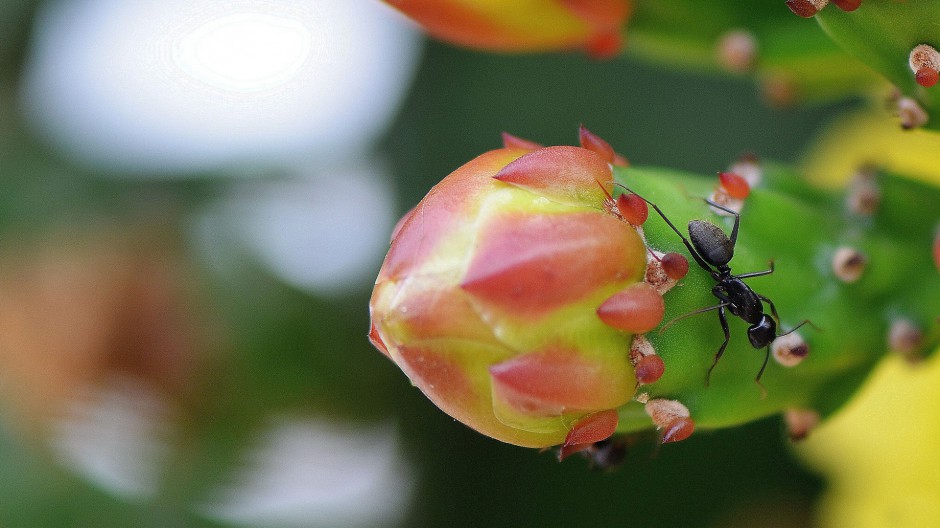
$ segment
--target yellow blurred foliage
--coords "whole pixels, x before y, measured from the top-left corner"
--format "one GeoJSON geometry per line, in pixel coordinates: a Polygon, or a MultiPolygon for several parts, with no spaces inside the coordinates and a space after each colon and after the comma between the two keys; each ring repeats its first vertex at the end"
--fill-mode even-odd
{"type": "Polygon", "coordinates": [[[863,112],[848,115],[834,122],[822,132],[804,158],[803,171],[809,179],[822,185],[840,186],[862,166],[869,165],[931,183],[940,185],[940,133],[933,131],[901,129],[897,119],[882,112],[863,112]]]}
{"type": "MultiPolygon", "coordinates": [[[[813,432],[807,440],[796,447],[797,452],[829,477],[829,486],[819,505],[817,516],[819,526],[864,528],[937,526],[940,521],[940,353],[939,349],[929,361],[913,366],[897,355],[887,358],[851,402],[835,416],[813,432]]],[[[940,186],[940,133],[920,130],[902,131],[896,120],[880,112],[865,112],[842,117],[822,133],[804,160],[804,171],[811,180],[826,186],[840,186],[862,166],[869,165],[940,186]]]]}
{"type": "Polygon", "coordinates": [[[935,527],[940,520],[940,355],[934,355],[928,362],[912,366],[899,357],[891,357],[883,362],[863,389],[846,407],[797,446],[797,452],[829,476],[829,488],[822,498],[818,515],[819,527],[935,527]]]}

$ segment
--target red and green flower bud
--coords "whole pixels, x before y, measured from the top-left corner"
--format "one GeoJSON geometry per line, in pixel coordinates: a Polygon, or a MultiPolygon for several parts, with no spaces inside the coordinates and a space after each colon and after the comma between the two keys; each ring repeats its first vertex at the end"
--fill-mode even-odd
{"type": "MultiPolygon", "coordinates": [[[[610,436],[616,428],[619,407],[631,400],[637,381],[629,356],[631,331],[611,327],[598,317],[598,308],[610,299],[642,287],[648,251],[636,230],[605,207],[613,187],[610,163],[591,149],[561,146],[532,149],[538,145],[503,136],[507,144],[524,148],[503,148],[483,154],[447,176],[398,224],[370,303],[372,322],[370,338],[441,410],[482,433],[512,444],[536,447],[564,444],[569,453],[610,436]]],[[[649,330],[662,318],[662,298],[653,290],[656,322],[642,325],[649,330]]]]}
{"type": "Polygon", "coordinates": [[[632,10],[632,0],[532,0],[524,2],[497,2],[478,0],[385,0],[390,4],[417,22],[431,35],[444,41],[473,48],[511,52],[559,50],[581,48],[596,57],[609,57],[619,52],[623,41],[621,30],[632,10]]]}

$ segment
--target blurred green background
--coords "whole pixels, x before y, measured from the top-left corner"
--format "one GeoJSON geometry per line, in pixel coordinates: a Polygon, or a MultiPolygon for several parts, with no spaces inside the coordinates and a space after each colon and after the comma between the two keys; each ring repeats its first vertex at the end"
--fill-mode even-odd
{"type": "MultiPolygon", "coordinates": [[[[138,81],[110,86],[136,74],[122,62],[95,65],[115,77],[81,79],[82,72],[112,55],[108,37],[124,57],[138,49],[96,26],[110,9],[143,24],[157,16],[117,2],[83,0],[72,2],[0,1],[0,405],[0,527],[114,526],[660,526],[808,526],[823,481],[793,461],[777,418],[733,430],[697,433],[688,441],[656,449],[653,437],[640,440],[619,472],[599,473],[577,456],[560,465],[553,454],[508,446],[475,433],[435,408],[397,368],[368,344],[368,298],[393,222],[448,173],[482,151],[498,147],[501,130],[546,144],[574,144],[582,122],[638,165],[659,165],[713,175],[743,153],[794,162],[825,123],[854,104],[777,109],[767,106],[749,79],[661,69],[631,59],[596,63],[579,55],[502,56],[465,51],[425,40],[382,5],[370,5],[377,20],[395,26],[409,45],[366,48],[344,69],[344,45],[374,38],[374,28],[346,35],[326,51],[309,50],[300,59],[331,53],[351,82],[337,85],[302,63],[289,72],[309,75],[294,96],[272,85],[226,88],[211,77],[205,90],[196,76],[164,87],[147,85],[156,67],[174,62],[174,49],[152,51],[146,35],[191,34],[218,2],[199,2],[195,12],[165,1],[167,10],[191,17],[175,25],[170,14],[150,31],[124,24],[153,62],[138,81]],[[236,112],[255,106],[213,129],[213,114],[173,116],[161,90],[185,97],[185,88],[236,112]],[[293,111],[284,101],[344,90],[327,119],[311,109],[293,111]],[[381,96],[389,100],[364,138],[345,136],[344,126],[362,122],[361,107],[381,96]],[[375,81],[391,60],[400,62],[394,87],[375,81]],[[281,130],[263,122],[297,117],[281,130]],[[325,147],[307,137],[326,128],[325,147]]],[[[284,20],[317,11],[286,4],[272,13],[284,20]]],[[[323,25],[316,43],[358,23],[358,13],[349,25],[323,25]]],[[[223,15],[256,9],[259,3],[228,2],[223,15]]],[[[195,70],[170,70],[170,79],[195,70]]]]}

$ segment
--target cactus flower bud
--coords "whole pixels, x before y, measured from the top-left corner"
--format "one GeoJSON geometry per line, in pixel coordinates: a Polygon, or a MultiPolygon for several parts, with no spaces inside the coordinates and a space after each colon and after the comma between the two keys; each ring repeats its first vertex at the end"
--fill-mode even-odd
{"type": "Polygon", "coordinates": [[[570,451],[604,439],[614,432],[617,420],[616,409],[631,400],[637,381],[629,355],[631,334],[605,324],[596,313],[605,300],[643,280],[648,252],[638,232],[604,206],[613,185],[611,166],[594,151],[578,147],[557,146],[536,149],[504,148],[485,153],[448,175],[398,224],[369,305],[372,319],[371,340],[442,410],[474,429],[507,443],[535,447],[563,444],[570,451]]]}
{"type": "Polygon", "coordinates": [[[632,9],[632,0],[538,0],[526,2],[494,2],[478,0],[385,0],[391,5],[419,23],[429,34],[441,40],[473,48],[510,52],[529,51],[543,51],[582,48],[594,57],[605,58],[616,54],[622,46],[621,30],[632,9]]]}

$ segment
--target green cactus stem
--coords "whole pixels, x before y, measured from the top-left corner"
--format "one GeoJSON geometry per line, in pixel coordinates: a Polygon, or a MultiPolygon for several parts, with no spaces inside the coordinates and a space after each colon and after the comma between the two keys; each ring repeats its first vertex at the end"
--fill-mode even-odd
{"type": "Polygon", "coordinates": [[[720,0],[704,3],[697,0],[638,0],[629,23],[627,51],[640,57],[685,68],[706,69],[753,76],[759,83],[766,98],[776,104],[787,104],[799,101],[822,101],[835,99],[867,90],[878,84],[878,78],[863,63],[848,55],[835,44],[815,25],[793,15],[782,2],[741,2],[737,0],[720,0]]]}
{"type": "Polygon", "coordinates": [[[857,10],[850,12],[833,9],[822,10],[815,17],[819,24],[832,39],[847,52],[881,74],[897,87],[899,95],[896,99],[902,125],[906,128],[922,127],[940,131],[940,88],[936,88],[938,65],[911,56],[918,46],[926,45],[936,49],[940,46],[940,0],[919,0],[915,2],[900,2],[885,0],[866,0],[857,10]]]}
{"type": "MultiPolygon", "coordinates": [[[[765,355],[752,347],[746,336],[747,323],[729,314],[730,342],[706,387],[705,378],[724,335],[714,310],[678,320],[663,331],[655,330],[643,335],[666,365],[661,379],[639,389],[634,401],[620,408],[619,432],[634,432],[652,427],[647,400],[669,398],[685,405],[697,428],[722,428],[785,412],[824,417],[842,406],[891,347],[911,358],[923,357],[940,344],[940,279],[932,254],[936,227],[940,221],[940,189],[889,174],[864,177],[845,194],[814,189],[791,170],[772,164],[750,166],[761,178],[743,202],[738,239],[731,265],[734,274],[766,270],[773,260],[774,273],[746,280],[756,292],[772,300],[780,313],[782,333],[809,319],[818,330],[807,325],[786,337],[797,341],[776,351],[761,379],[765,391],[754,381],[765,355]]],[[[615,179],[659,206],[681,231],[691,219],[708,219],[730,234],[733,218],[717,216],[702,199],[713,193],[717,181],[657,168],[616,168],[615,179]]],[[[689,274],[664,296],[667,321],[719,303],[710,292],[716,281],[691,260],[689,274]]],[[[678,236],[655,214],[642,226],[650,248],[689,255],[678,236]]]]}

